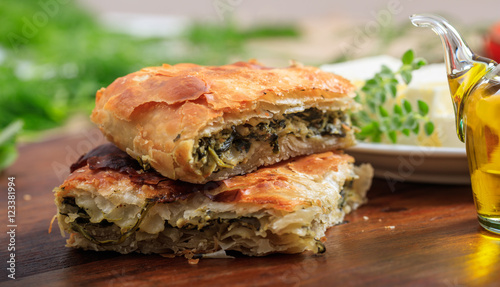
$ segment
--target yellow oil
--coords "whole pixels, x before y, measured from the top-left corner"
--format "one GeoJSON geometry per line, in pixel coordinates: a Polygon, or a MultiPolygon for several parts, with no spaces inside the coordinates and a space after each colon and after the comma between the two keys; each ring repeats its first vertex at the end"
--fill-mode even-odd
{"type": "Polygon", "coordinates": [[[453,94],[453,99],[456,109],[457,122],[461,122],[456,131],[465,138],[472,187],[477,211],[483,226],[491,223],[493,231],[500,232],[500,214],[500,146],[499,142],[500,132],[500,100],[499,83],[492,79],[484,79],[487,71],[487,66],[481,63],[476,65],[466,73],[459,77],[449,78],[450,88],[453,94]],[[463,125],[463,132],[458,129],[463,125]]]}
{"type": "Polygon", "coordinates": [[[472,68],[463,73],[456,75],[448,77],[448,81],[450,89],[452,95],[452,99],[454,107],[456,123],[457,134],[459,138],[462,142],[465,142],[465,137],[464,132],[465,128],[462,122],[464,119],[464,107],[467,105],[463,102],[468,98],[470,92],[479,81],[483,78],[486,73],[487,69],[487,65],[482,63],[477,63],[472,66],[472,68]]]}
{"type": "Polygon", "coordinates": [[[466,144],[469,161],[469,167],[471,175],[471,181],[477,209],[479,215],[488,219],[493,219],[500,220],[500,149],[499,145],[500,125],[500,95],[485,95],[483,89],[479,89],[473,95],[473,99],[468,102],[469,106],[465,109],[465,121],[467,125],[466,140],[466,144]]]}

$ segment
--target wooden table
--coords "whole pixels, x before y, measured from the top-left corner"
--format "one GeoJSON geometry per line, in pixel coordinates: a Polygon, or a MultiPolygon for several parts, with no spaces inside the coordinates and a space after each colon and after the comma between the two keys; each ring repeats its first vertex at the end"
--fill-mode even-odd
{"type": "Polygon", "coordinates": [[[397,183],[395,192],[391,192],[384,180],[376,179],[369,193],[369,203],[346,217],[346,223],[333,227],[327,232],[326,253],[317,256],[309,253],[293,255],[275,255],[259,258],[244,257],[232,259],[203,259],[196,265],[190,265],[185,258],[168,259],[155,255],[121,255],[109,252],[98,253],[75,250],[64,247],[65,242],[55,224],[52,233],[48,233],[49,224],[56,210],[53,200],[52,188],[60,184],[68,165],[82,152],[104,139],[95,130],[82,135],[55,139],[20,147],[20,156],[16,163],[2,174],[0,179],[2,220],[0,259],[3,263],[0,285],[29,286],[47,285],[54,286],[98,285],[103,286],[143,286],[160,284],[182,286],[190,284],[220,286],[250,286],[272,285],[303,286],[498,286],[500,277],[500,237],[487,233],[480,228],[477,222],[470,187],[406,183],[397,183]],[[9,238],[7,234],[7,179],[14,175],[16,185],[15,280],[9,279],[7,270],[10,253],[7,249],[9,238]]]}

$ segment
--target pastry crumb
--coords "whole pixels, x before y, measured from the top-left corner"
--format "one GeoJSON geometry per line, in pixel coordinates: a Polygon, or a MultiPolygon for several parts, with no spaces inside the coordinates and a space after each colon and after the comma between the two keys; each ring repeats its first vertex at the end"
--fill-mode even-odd
{"type": "Polygon", "coordinates": [[[199,258],[197,259],[189,259],[188,262],[189,264],[194,265],[198,264],[199,262],[199,258]]]}

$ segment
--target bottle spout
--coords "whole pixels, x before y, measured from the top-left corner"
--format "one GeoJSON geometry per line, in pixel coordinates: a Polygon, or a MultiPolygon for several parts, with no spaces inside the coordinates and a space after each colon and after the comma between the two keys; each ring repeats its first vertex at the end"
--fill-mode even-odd
{"type": "Polygon", "coordinates": [[[474,65],[474,54],[456,29],[452,26],[449,23],[446,19],[437,15],[429,14],[415,14],[410,17],[412,24],[418,27],[430,27],[441,39],[445,54],[445,60],[448,76],[455,76],[468,70],[474,65]]]}
{"type": "Polygon", "coordinates": [[[484,79],[486,74],[497,64],[493,61],[476,55],[472,52],[459,33],[449,22],[440,16],[429,14],[418,14],[410,16],[411,22],[418,27],[430,27],[441,39],[445,53],[444,57],[448,76],[448,81],[452,98],[455,113],[457,134],[460,140],[464,142],[464,133],[463,115],[465,99],[479,82],[484,79]]]}

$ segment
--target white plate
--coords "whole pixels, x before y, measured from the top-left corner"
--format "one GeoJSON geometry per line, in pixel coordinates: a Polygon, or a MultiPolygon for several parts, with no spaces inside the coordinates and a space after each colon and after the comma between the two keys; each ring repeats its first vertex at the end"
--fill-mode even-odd
{"type": "Polygon", "coordinates": [[[433,147],[428,147],[409,145],[399,145],[366,143],[359,143],[355,146],[347,149],[347,153],[355,157],[357,163],[371,163],[375,170],[375,176],[387,180],[390,187],[393,188],[396,182],[416,182],[450,184],[470,184],[470,178],[465,148],[433,147]]]}

